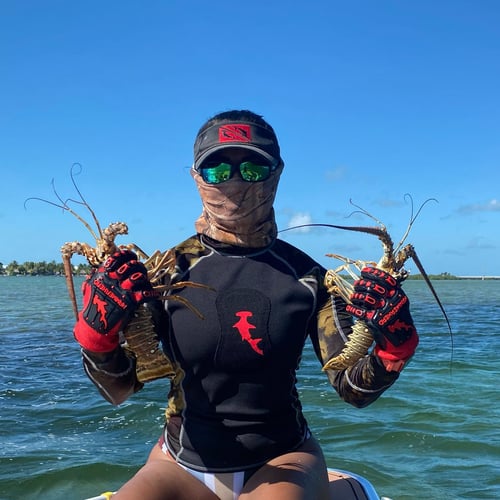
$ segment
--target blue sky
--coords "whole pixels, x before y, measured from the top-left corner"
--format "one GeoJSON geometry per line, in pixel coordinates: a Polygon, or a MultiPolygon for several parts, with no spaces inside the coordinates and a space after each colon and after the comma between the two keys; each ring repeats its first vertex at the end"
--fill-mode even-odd
{"type": "MultiPolygon", "coordinates": [[[[279,228],[305,222],[372,226],[373,220],[354,214],[350,200],[386,224],[395,241],[401,237],[411,216],[410,193],[416,210],[427,198],[438,200],[425,204],[408,237],[428,272],[500,276],[500,3],[494,0],[340,1],[335,0],[230,2],[195,0],[78,2],[21,0],[0,5],[0,236],[0,263],[59,260],[59,248],[65,241],[94,241],[77,219],[48,204],[24,199],[37,196],[56,202],[51,181],[62,198],[76,197],[68,172],[76,161],[84,167],[75,180],[103,226],[118,220],[128,223],[130,235],[116,240],[120,243],[136,242],[148,252],[169,247],[192,234],[201,205],[189,172],[194,138],[201,123],[217,112],[243,107],[263,115],[277,131],[286,165],[275,206],[279,228]]],[[[285,232],[282,236],[331,268],[339,263],[324,256],[332,252],[359,259],[379,260],[381,245],[373,236],[330,229],[285,232]]],[[[412,262],[407,263],[410,271],[417,272],[412,262]]]]}

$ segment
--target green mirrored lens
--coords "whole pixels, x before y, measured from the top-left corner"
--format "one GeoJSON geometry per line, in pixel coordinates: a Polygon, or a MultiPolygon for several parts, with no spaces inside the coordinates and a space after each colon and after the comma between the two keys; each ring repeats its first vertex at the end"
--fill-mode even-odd
{"type": "Polygon", "coordinates": [[[264,180],[268,178],[270,174],[271,167],[264,165],[259,165],[252,162],[244,162],[240,164],[239,169],[243,180],[250,182],[255,182],[264,180]]]}
{"type": "Polygon", "coordinates": [[[231,164],[223,162],[214,164],[208,164],[201,167],[200,171],[199,171],[204,181],[209,184],[217,184],[222,183],[228,180],[232,177],[234,171],[238,167],[242,179],[247,182],[256,182],[265,180],[269,177],[272,169],[272,167],[268,165],[262,165],[249,161],[243,162],[237,167],[233,167],[231,164]]]}
{"type": "Polygon", "coordinates": [[[218,184],[227,181],[231,177],[232,167],[229,163],[219,163],[217,166],[202,167],[200,171],[202,177],[204,181],[210,184],[218,184]]]}

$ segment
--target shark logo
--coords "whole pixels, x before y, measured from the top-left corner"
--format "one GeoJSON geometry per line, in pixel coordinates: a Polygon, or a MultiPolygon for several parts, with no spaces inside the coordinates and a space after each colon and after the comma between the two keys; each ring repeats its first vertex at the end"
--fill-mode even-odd
{"type": "Polygon", "coordinates": [[[390,325],[387,327],[390,333],[394,333],[398,330],[402,330],[410,332],[413,331],[414,327],[398,319],[393,323],[395,324],[390,325]]]}
{"type": "Polygon", "coordinates": [[[252,313],[249,311],[240,311],[234,314],[240,319],[232,327],[237,329],[243,341],[248,342],[251,347],[254,351],[260,355],[264,354],[262,349],[257,345],[263,340],[259,338],[257,339],[252,338],[249,330],[257,328],[256,326],[248,322],[248,318],[252,317],[252,313]]]}
{"type": "Polygon", "coordinates": [[[93,303],[96,307],[98,314],[99,312],[100,318],[101,323],[102,322],[103,326],[103,330],[106,330],[108,328],[108,324],[106,314],[106,310],[107,302],[103,300],[100,299],[96,294],[93,299],[93,303]]]}

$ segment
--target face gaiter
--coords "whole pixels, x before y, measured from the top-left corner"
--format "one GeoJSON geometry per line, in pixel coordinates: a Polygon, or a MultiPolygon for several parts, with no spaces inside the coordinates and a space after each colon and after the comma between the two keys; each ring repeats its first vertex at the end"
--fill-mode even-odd
{"type": "Polygon", "coordinates": [[[273,205],[282,168],[280,165],[266,181],[256,182],[245,182],[236,175],[227,181],[220,184],[207,184],[195,170],[191,168],[191,173],[195,181],[202,200],[203,210],[201,215],[195,223],[197,232],[220,242],[248,248],[259,248],[267,246],[273,242],[277,235],[277,229],[273,207],[273,205]]]}

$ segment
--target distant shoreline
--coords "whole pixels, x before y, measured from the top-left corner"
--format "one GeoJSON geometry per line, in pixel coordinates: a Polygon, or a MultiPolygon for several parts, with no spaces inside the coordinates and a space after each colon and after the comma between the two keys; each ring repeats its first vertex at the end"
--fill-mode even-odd
{"type": "MultiPolygon", "coordinates": [[[[477,276],[471,275],[458,276],[452,275],[430,275],[428,276],[431,281],[465,281],[469,280],[482,281],[489,281],[500,280],[500,276],[478,275],[477,276]]],[[[5,277],[53,277],[53,276],[65,278],[65,275],[60,273],[46,274],[29,273],[5,274],[0,273],[0,278],[5,277]]],[[[424,280],[423,276],[420,274],[408,276],[407,281],[415,281],[424,280]]],[[[88,273],[75,273],[74,276],[84,276],[88,273]]],[[[341,277],[349,281],[353,279],[346,275],[341,277]]]]}
{"type": "Polygon", "coordinates": [[[500,276],[457,276],[456,279],[461,280],[500,280],[500,276]]]}

